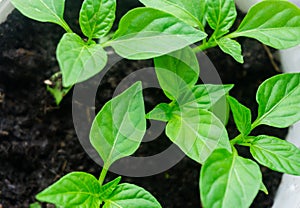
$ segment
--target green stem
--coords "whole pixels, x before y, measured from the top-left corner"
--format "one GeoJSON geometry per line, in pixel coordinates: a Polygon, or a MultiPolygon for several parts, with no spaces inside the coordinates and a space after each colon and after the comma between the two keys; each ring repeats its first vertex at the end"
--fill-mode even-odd
{"type": "MultiPolygon", "coordinates": [[[[245,146],[250,146],[247,143],[247,141],[245,141],[243,136],[244,135],[240,134],[239,135],[234,138],[235,139],[230,140],[230,143],[233,147],[233,145],[238,144],[245,146]]],[[[256,119],[252,124],[251,126],[251,130],[250,132],[258,126],[260,125],[260,119],[256,119]]]]}
{"type": "Polygon", "coordinates": [[[65,30],[67,33],[73,33],[72,29],[71,29],[67,23],[63,20],[61,20],[61,25],[65,30]]]}
{"type": "Polygon", "coordinates": [[[212,48],[218,45],[217,44],[215,41],[208,41],[207,43],[203,42],[203,44],[198,46],[194,48],[193,49],[194,53],[197,53],[203,51],[207,49],[212,48]]]}
{"type": "Polygon", "coordinates": [[[113,42],[111,39],[105,42],[99,44],[104,48],[111,46],[111,42],[113,42]]]}
{"type": "Polygon", "coordinates": [[[99,179],[100,186],[102,186],[103,183],[105,178],[108,171],[108,167],[107,169],[105,165],[104,165],[101,172],[99,179]]]}
{"type": "Polygon", "coordinates": [[[260,125],[260,123],[261,119],[257,119],[252,123],[251,127],[251,131],[259,125],[260,125]]]}
{"type": "Polygon", "coordinates": [[[230,140],[230,142],[232,146],[239,143],[243,141],[243,136],[244,135],[240,134],[239,135],[234,138],[235,139],[230,140]]]}

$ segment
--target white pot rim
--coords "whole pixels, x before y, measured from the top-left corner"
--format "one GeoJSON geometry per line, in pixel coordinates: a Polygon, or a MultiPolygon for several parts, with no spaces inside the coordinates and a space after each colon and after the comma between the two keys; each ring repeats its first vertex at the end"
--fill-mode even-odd
{"type": "Polygon", "coordinates": [[[12,4],[11,5],[10,0],[0,0],[0,24],[5,21],[8,15],[12,12],[14,8],[12,4]]]}

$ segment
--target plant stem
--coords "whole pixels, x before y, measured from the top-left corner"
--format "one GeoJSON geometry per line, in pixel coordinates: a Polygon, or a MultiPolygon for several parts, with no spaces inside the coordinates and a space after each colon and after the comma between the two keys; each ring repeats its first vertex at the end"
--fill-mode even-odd
{"type": "MultiPolygon", "coordinates": [[[[233,147],[233,145],[238,144],[245,146],[250,146],[246,143],[248,142],[244,140],[244,136],[241,134],[239,134],[239,135],[234,138],[235,139],[230,140],[230,143],[233,147]]],[[[260,126],[260,119],[256,119],[252,124],[251,127],[251,131],[257,127],[259,124],[260,126]]]]}
{"type": "Polygon", "coordinates": [[[230,140],[230,142],[232,146],[236,144],[237,144],[242,141],[242,134],[239,134],[239,135],[234,138],[235,139],[230,140]]]}
{"type": "Polygon", "coordinates": [[[107,173],[108,169],[108,167],[107,169],[105,165],[104,165],[101,172],[99,179],[100,186],[102,186],[103,183],[107,173]]]}
{"type": "Polygon", "coordinates": [[[73,33],[72,29],[71,29],[67,23],[63,20],[61,20],[61,25],[65,30],[67,33],[73,33]]]}
{"type": "Polygon", "coordinates": [[[210,39],[207,43],[203,41],[203,44],[198,46],[194,48],[193,49],[194,53],[199,53],[197,52],[203,51],[210,48],[217,46],[217,45],[216,41],[211,41],[210,39]]]}

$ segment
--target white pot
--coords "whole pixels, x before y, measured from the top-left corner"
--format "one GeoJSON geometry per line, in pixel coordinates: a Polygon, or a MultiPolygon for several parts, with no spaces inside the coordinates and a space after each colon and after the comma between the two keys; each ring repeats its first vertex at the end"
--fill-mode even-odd
{"type": "MultiPolygon", "coordinates": [[[[284,174],[281,183],[277,192],[273,208],[280,208],[284,207],[295,208],[300,208],[300,176],[295,176],[284,174]]],[[[287,73],[300,72],[300,45],[293,48],[288,49],[279,51],[282,67],[283,71],[287,73]]],[[[286,139],[300,148],[300,121],[298,123],[289,128],[289,132],[286,139]]]]}
{"type": "MultiPolygon", "coordinates": [[[[300,208],[300,176],[295,176],[284,174],[281,182],[276,194],[275,200],[272,208],[286,208],[284,207],[293,208],[300,208]]],[[[280,50],[279,53],[283,71],[287,73],[300,72],[300,45],[286,50],[280,50]]],[[[294,144],[300,148],[300,122],[289,128],[289,132],[287,136],[286,140],[294,144]]],[[[238,7],[241,10],[246,13],[252,5],[253,5],[261,0],[235,0],[238,7]]],[[[300,0],[289,0],[294,3],[300,7],[300,0]]]]}
{"type": "Polygon", "coordinates": [[[9,0],[0,0],[0,23],[4,22],[9,14],[11,13],[14,8],[10,2],[9,0]]]}

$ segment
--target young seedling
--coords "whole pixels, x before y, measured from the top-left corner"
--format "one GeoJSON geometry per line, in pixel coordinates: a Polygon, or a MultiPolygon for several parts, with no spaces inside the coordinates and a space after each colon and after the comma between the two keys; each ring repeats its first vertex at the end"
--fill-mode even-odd
{"type": "Polygon", "coordinates": [[[265,0],[253,6],[235,31],[230,32],[237,16],[234,0],[189,0],[140,0],[146,7],[136,8],[128,12],[120,21],[118,29],[113,35],[109,34],[115,17],[116,0],[85,0],[81,8],[79,22],[84,38],[72,32],[63,17],[64,7],[64,0],[34,0],[27,2],[20,0],[12,0],[13,5],[27,16],[36,20],[60,24],[67,32],[60,41],[57,48],[57,56],[62,76],[62,87],[54,89],[58,104],[63,96],[56,92],[68,89],[73,85],[86,80],[98,73],[105,67],[107,60],[105,48],[110,46],[122,57],[135,60],[153,58],[158,81],[166,96],[170,99],[170,103],[161,103],[145,116],[140,82],[135,84],[122,94],[114,98],[106,104],[94,120],[90,135],[91,143],[105,162],[99,180],[87,173],[70,173],[36,196],[38,200],[57,204],[58,206],[97,207],[104,203],[103,207],[161,207],[157,201],[145,190],[130,184],[119,184],[120,178],[103,185],[105,176],[112,163],[121,158],[133,154],[138,147],[146,130],[145,118],[167,122],[166,135],[189,157],[202,165],[200,176],[200,193],[203,206],[208,208],[213,207],[249,207],[259,190],[266,191],[258,164],[252,160],[241,157],[236,149],[237,145],[248,146],[253,157],[257,162],[274,170],[290,174],[300,175],[300,149],[285,141],[268,135],[251,136],[252,130],[260,125],[267,125],[279,128],[285,128],[300,120],[300,102],[300,74],[286,74],[276,76],[265,81],[257,90],[258,118],[252,122],[251,111],[228,94],[233,85],[225,85],[197,84],[200,71],[196,53],[217,46],[224,52],[230,55],[238,62],[243,63],[241,45],[232,38],[243,37],[253,38],[276,49],[284,49],[300,44],[300,11],[298,7],[284,0],[265,0]],[[226,97],[230,107],[233,117],[240,135],[230,140],[223,122],[214,113],[214,106],[226,97]],[[207,24],[213,31],[209,38],[205,30],[207,24]],[[198,44],[194,49],[189,45],[198,44]],[[137,191],[142,195],[136,195],[137,191]]]}
{"type": "Polygon", "coordinates": [[[137,150],[146,131],[146,123],[144,105],[142,91],[142,84],[139,82],[133,85],[124,92],[106,103],[93,122],[90,133],[90,139],[92,144],[104,161],[104,165],[101,173],[99,179],[90,174],[83,172],[73,172],[68,174],[40,193],[36,197],[39,201],[52,203],[58,206],[67,207],[80,207],[99,208],[102,204],[104,208],[115,207],[132,207],[159,208],[161,206],[151,194],[142,188],[132,184],[126,183],[120,183],[121,176],[103,185],[109,167],[117,160],[132,154],[137,150]]]}

